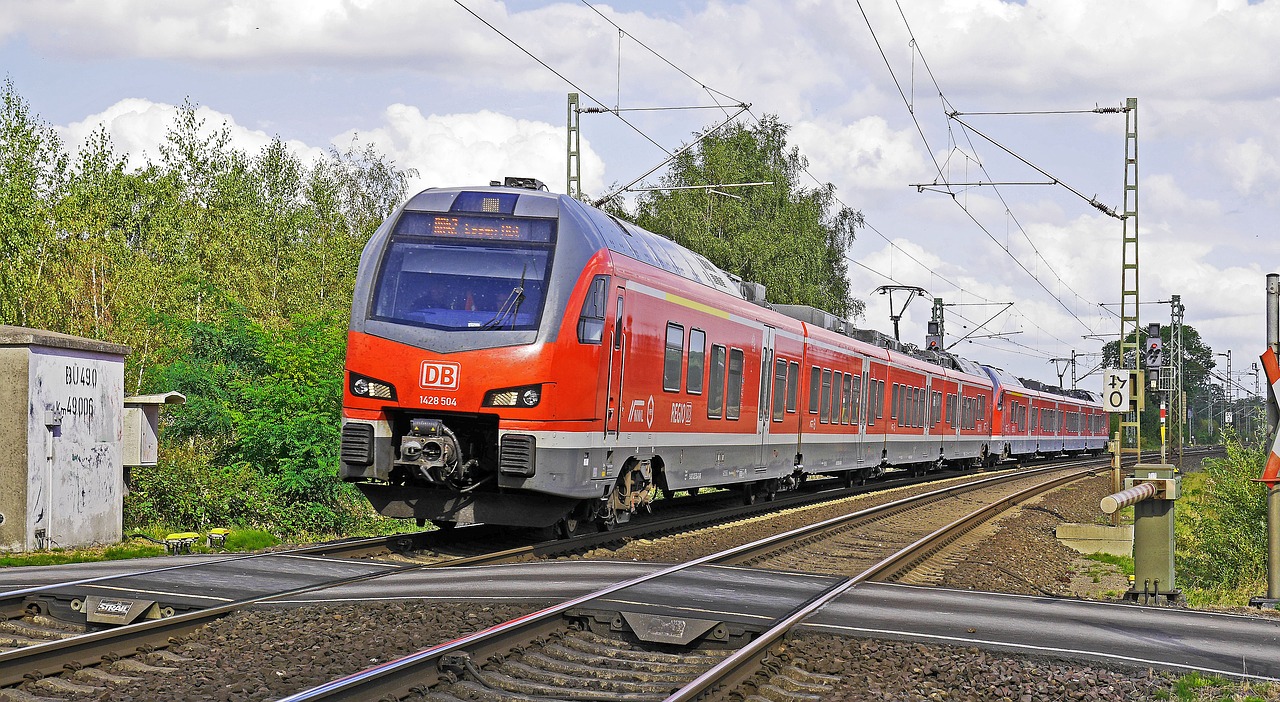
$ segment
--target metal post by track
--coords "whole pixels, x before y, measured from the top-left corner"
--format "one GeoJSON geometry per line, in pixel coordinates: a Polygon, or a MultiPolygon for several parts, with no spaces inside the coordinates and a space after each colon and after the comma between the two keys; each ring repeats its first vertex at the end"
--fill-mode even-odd
{"type": "Polygon", "coordinates": [[[1270,429],[1268,445],[1273,447],[1259,482],[1267,485],[1268,583],[1266,598],[1256,597],[1250,599],[1251,607],[1274,607],[1280,604],[1280,478],[1277,474],[1276,442],[1280,440],[1277,430],[1280,423],[1280,396],[1276,391],[1276,379],[1273,375],[1280,359],[1280,274],[1273,273],[1266,276],[1266,348],[1261,357],[1263,367],[1267,370],[1268,390],[1267,416],[1270,429]]]}
{"type": "Polygon", "coordinates": [[[1134,581],[1124,598],[1142,604],[1176,603],[1182,592],[1177,588],[1174,569],[1175,538],[1174,533],[1175,501],[1180,495],[1181,478],[1172,464],[1137,464],[1134,469],[1135,478],[1125,478],[1125,489],[1102,499],[1100,507],[1104,512],[1115,515],[1125,506],[1134,505],[1134,539],[1133,543],[1134,581]]]}

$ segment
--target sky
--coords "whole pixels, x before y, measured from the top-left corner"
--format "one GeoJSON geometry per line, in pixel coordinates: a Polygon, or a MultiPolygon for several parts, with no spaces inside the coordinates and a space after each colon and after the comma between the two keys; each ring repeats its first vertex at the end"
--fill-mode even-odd
{"type": "MultiPolygon", "coordinates": [[[[565,192],[566,93],[580,92],[583,107],[621,108],[618,114],[581,114],[583,189],[597,197],[637,179],[746,102],[748,122],[773,114],[790,127],[789,140],[808,161],[811,184],[831,183],[842,203],[862,212],[867,223],[848,252],[851,290],[868,305],[857,325],[891,333],[889,296],[873,292],[883,285],[921,286],[929,294],[907,305],[900,322],[902,340],[922,344],[934,296],[944,299],[947,339],[954,352],[1028,377],[1071,384],[1072,371],[1054,360],[1077,354],[1078,377],[1097,367],[1102,342],[1118,336],[1123,224],[1089,202],[1123,211],[1127,115],[1094,108],[1119,108],[1135,97],[1141,321],[1169,324],[1171,295],[1181,295],[1186,320],[1217,353],[1231,352],[1236,394],[1256,388],[1252,369],[1265,345],[1265,274],[1280,271],[1280,129],[1274,129],[1280,98],[1280,2],[1233,0],[796,0],[579,2],[535,0],[0,0],[0,70],[39,117],[57,129],[71,150],[102,127],[135,167],[155,158],[178,106],[191,101],[210,129],[227,126],[235,145],[254,153],[277,136],[305,160],[355,143],[370,143],[414,174],[410,188],[481,184],[509,175],[538,177],[553,191],[565,192]]],[[[1077,384],[1096,391],[1102,381],[1096,372],[1077,384]]],[[[900,313],[907,296],[898,291],[892,301],[900,313]]]]}

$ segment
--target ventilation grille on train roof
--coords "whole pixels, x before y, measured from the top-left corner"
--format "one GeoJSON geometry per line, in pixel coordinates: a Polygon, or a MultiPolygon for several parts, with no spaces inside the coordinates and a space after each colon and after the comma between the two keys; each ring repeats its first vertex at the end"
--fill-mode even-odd
{"type": "Polygon", "coordinates": [[[535,472],[535,436],[519,434],[507,434],[502,439],[500,447],[499,468],[501,473],[526,477],[532,477],[535,472]]]}

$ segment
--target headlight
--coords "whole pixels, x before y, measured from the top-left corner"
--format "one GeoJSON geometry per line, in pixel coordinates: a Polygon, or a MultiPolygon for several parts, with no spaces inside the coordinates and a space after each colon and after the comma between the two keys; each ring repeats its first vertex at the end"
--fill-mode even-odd
{"type": "Polygon", "coordinates": [[[492,407],[516,407],[527,408],[537,406],[541,399],[541,384],[509,388],[488,391],[483,401],[483,406],[492,407]]]}
{"type": "Polygon", "coordinates": [[[349,376],[349,389],[353,396],[396,401],[396,392],[394,386],[389,383],[357,374],[352,372],[349,376]]]}

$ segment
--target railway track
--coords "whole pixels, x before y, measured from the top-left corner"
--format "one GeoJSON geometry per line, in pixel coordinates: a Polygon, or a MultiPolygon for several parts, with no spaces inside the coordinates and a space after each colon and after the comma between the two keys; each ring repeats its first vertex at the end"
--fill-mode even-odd
{"type": "MultiPolygon", "coordinates": [[[[40,631],[40,637],[28,636],[20,644],[30,646],[30,650],[0,653],[0,684],[11,686],[45,677],[44,689],[75,688],[75,684],[57,683],[59,674],[91,666],[98,661],[142,653],[132,662],[111,665],[120,673],[174,664],[163,650],[170,639],[249,605],[335,585],[339,582],[331,579],[301,587],[114,630],[77,636],[58,621],[45,618],[38,612],[27,616],[40,631]]],[[[402,566],[402,570],[443,564],[456,565],[505,562],[581,551],[599,543],[631,537],[627,532],[641,528],[639,524],[628,530],[551,543],[536,544],[448,560],[402,566]]],[[[431,543],[428,534],[357,540],[271,554],[267,557],[320,558],[338,555],[364,557],[380,555],[431,543]]],[[[800,569],[828,572],[805,562],[769,561],[778,556],[751,555],[744,551],[737,554],[737,562],[727,555],[721,563],[747,563],[755,567],[800,569]]],[[[690,527],[677,520],[667,523],[655,520],[647,534],[674,533],[690,527]]],[[[836,499],[833,495],[800,495],[773,503],[774,508],[794,502],[809,502],[836,499]]],[[[577,613],[578,637],[596,637],[587,622],[590,616],[577,613]]],[[[89,686],[102,683],[98,673],[84,669],[71,677],[87,678],[89,686]]],[[[730,519],[727,513],[760,510],[763,505],[730,508],[719,519],[730,519]]],[[[345,583],[376,576],[367,573],[340,580],[345,583]]],[[[220,562],[248,561],[248,557],[231,557],[220,562]]],[[[953,503],[957,499],[934,497],[934,502],[953,503]]],[[[2,601],[12,604],[11,593],[4,593],[2,601]]],[[[734,634],[737,636],[755,636],[753,630],[734,634]]],[[[1016,480],[1025,479],[1026,473],[1010,476],[1016,480]]],[[[706,522],[705,517],[693,518],[691,523],[706,522]]],[[[991,482],[1000,482],[1011,478],[1007,476],[991,482]]],[[[482,540],[479,530],[475,532],[477,539],[482,540]]],[[[788,549],[795,554],[803,549],[788,549]]],[[[459,535],[470,530],[458,529],[459,535]]]]}
{"type": "Polygon", "coordinates": [[[84,694],[106,680],[176,663],[163,652],[170,641],[236,611],[269,601],[417,568],[474,566],[569,555],[636,538],[651,538],[782,509],[840,499],[856,493],[924,482],[938,477],[894,475],[871,488],[848,488],[837,480],[816,481],[807,491],[786,494],[777,500],[743,505],[736,493],[705,494],[670,501],[672,516],[635,521],[622,529],[544,542],[500,528],[482,526],[335,542],[260,554],[187,558],[175,565],[111,574],[0,593],[0,689],[36,682],[44,690],[60,694],[84,694]],[[151,610],[133,623],[120,616],[109,622],[118,628],[73,623],[94,607],[126,607],[140,601],[151,610]],[[201,585],[205,581],[223,582],[222,592],[201,585]],[[392,565],[379,560],[410,553],[392,565]],[[105,660],[114,673],[94,668],[105,660]],[[310,571],[296,564],[323,563],[310,571]]]}
{"type": "Polygon", "coordinates": [[[466,699],[649,700],[699,700],[714,690],[727,692],[748,679],[765,675],[756,685],[817,692],[830,688],[830,677],[766,662],[768,651],[799,623],[864,579],[892,579],[1011,504],[1098,471],[1097,462],[1087,467],[1051,468],[983,480],[981,485],[950,488],[875,507],[676,565],[564,602],[523,618],[406,657],[286,698],[290,702],[318,700],[425,699],[442,702],[466,699]],[[860,557],[834,560],[840,564],[820,574],[792,571],[741,570],[745,564],[793,565],[796,552],[830,553],[833,547],[860,557]],[[914,512],[920,523],[947,522],[939,529],[916,529],[908,536],[880,543],[878,555],[867,547],[871,540],[846,538],[878,520],[892,520],[899,531],[914,512]],[[713,589],[728,606],[717,611],[700,603],[682,604],[680,596],[695,600],[695,587],[713,589]],[[956,491],[969,492],[966,508],[938,507],[957,500],[956,491]],[[733,605],[751,605],[751,611],[728,610],[733,605]]]}

